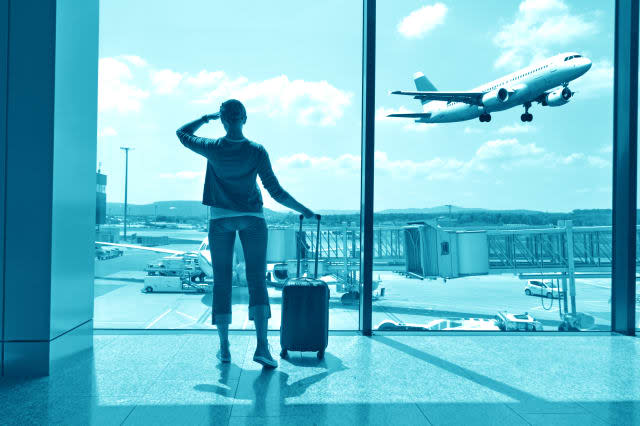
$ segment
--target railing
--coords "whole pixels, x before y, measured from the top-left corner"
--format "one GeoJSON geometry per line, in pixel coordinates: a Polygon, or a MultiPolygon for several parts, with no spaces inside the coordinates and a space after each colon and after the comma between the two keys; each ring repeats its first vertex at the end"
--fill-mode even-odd
{"type": "MultiPolygon", "coordinates": [[[[330,228],[322,228],[320,232],[320,247],[319,258],[326,261],[338,261],[342,262],[346,260],[350,263],[355,262],[359,264],[360,256],[360,229],[356,227],[332,227],[330,228]]],[[[404,259],[404,231],[402,227],[385,226],[383,227],[374,227],[374,262],[380,265],[387,263],[403,265],[404,259]]],[[[302,241],[310,256],[314,255],[316,250],[316,228],[304,228],[302,241]]]]}
{"type": "MultiPolygon", "coordinates": [[[[559,271],[568,269],[567,231],[563,228],[542,229],[505,231],[488,231],[489,265],[490,270],[532,270],[559,271]]],[[[598,226],[594,227],[572,227],[573,253],[573,260],[576,271],[610,271],[612,263],[612,232],[610,226],[598,226]]],[[[636,263],[640,266],[640,251],[637,247],[636,254],[636,263]]],[[[640,239],[637,233],[636,240],[640,239]]]]}
{"type": "MultiPolygon", "coordinates": [[[[487,230],[489,273],[514,272],[543,272],[566,271],[568,267],[567,231],[563,226],[535,229],[487,230]]],[[[591,227],[573,227],[571,234],[573,242],[573,266],[576,271],[610,271],[612,263],[612,235],[610,226],[595,226],[591,227]]],[[[359,269],[360,253],[360,229],[356,227],[344,227],[321,228],[319,258],[329,264],[334,265],[334,269],[355,270],[359,269]]],[[[404,270],[406,262],[405,256],[407,231],[412,238],[409,249],[420,252],[422,241],[418,234],[414,235],[403,226],[382,226],[374,228],[374,268],[380,270],[404,270]]],[[[303,243],[310,258],[316,254],[316,227],[303,228],[303,243]]],[[[636,234],[637,242],[636,262],[640,267],[640,234],[636,234]]]]}

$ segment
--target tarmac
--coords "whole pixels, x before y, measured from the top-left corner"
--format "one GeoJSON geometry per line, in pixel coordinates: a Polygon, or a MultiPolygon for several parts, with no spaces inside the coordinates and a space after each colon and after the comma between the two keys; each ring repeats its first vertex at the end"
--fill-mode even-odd
{"type": "MultiPolygon", "coordinates": [[[[374,278],[380,277],[386,295],[373,300],[373,328],[386,320],[423,325],[440,318],[493,318],[499,310],[514,313],[527,312],[543,324],[545,331],[555,331],[559,323],[559,300],[524,295],[525,282],[510,274],[469,277],[448,280],[412,279],[393,272],[374,272],[374,278]]],[[[213,329],[211,322],[211,293],[142,293],[145,264],[161,259],[164,255],[127,248],[121,257],[96,262],[94,327],[98,328],[139,329],[213,329]]],[[[610,330],[610,279],[577,279],[576,284],[576,310],[595,316],[595,330],[610,330]]],[[[342,304],[334,285],[330,285],[330,330],[358,330],[359,306],[342,304]]],[[[233,310],[232,329],[253,329],[253,323],[248,320],[248,293],[246,287],[233,287],[233,310]]],[[[281,289],[268,287],[272,313],[269,328],[276,330],[280,327],[281,289]]],[[[199,246],[180,244],[162,247],[180,250],[193,250],[199,246]]]]}

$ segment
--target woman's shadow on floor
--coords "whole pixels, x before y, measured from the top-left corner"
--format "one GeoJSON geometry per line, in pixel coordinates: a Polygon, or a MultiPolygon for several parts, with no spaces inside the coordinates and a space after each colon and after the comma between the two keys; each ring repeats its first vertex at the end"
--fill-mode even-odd
{"type": "MultiPolygon", "coordinates": [[[[311,375],[303,377],[290,383],[290,374],[281,370],[283,365],[276,369],[246,370],[242,371],[234,399],[238,401],[253,401],[253,406],[249,415],[256,416],[262,416],[267,415],[273,411],[274,405],[279,406],[285,405],[286,399],[298,397],[304,394],[308,388],[320,382],[332,374],[347,369],[338,358],[327,352],[322,360],[306,355],[300,357],[297,352],[292,352],[287,359],[281,360],[281,365],[286,363],[299,367],[301,371],[311,368],[324,370],[311,375]],[[250,382],[251,386],[247,386],[250,382]]],[[[229,388],[215,384],[198,384],[193,389],[204,392],[211,392],[226,397],[230,396],[229,388]]],[[[229,372],[238,367],[234,364],[221,364],[218,367],[221,372],[219,383],[229,386],[229,372]]]]}

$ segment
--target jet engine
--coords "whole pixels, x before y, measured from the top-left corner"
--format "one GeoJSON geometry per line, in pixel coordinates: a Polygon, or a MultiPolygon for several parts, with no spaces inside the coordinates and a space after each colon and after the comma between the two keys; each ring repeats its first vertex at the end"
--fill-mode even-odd
{"type": "Polygon", "coordinates": [[[509,97],[509,93],[507,89],[503,88],[499,88],[491,91],[483,95],[482,100],[482,105],[488,110],[500,106],[507,101],[509,97]]]}
{"type": "Polygon", "coordinates": [[[568,103],[573,94],[573,92],[567,87],[561,88],[556,89],[545,96],[542,103],[544,107],[545,106],[557,107],[568,103]]]}

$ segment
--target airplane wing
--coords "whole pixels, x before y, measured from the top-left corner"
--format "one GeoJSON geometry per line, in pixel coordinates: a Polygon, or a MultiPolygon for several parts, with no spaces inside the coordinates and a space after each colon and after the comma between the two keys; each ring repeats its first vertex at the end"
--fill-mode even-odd
{"type": "Polygon", "coordinates": [[[389,94],[411,96],[415,98],[415,99],[454,102],[461,102],[473,105],[481,106],[482,104],[481,100],[485,92],[461,92],[425,91],[393,91],[389,94]]]}
{"type": "Polygon", "coordinates": [[[140,245],[124,244],[116,243],[100,242],[96,241],[95,244],[109,246],[113,246],[127,248],[137,249],[151,251],[160,253],[175,254],[184,254],[188,252],[161,248],[141,246],[140,245]]]}
{"type": "Polygon", "coordinates": [[[430,118],[432,114],[430,113],[397,113],[395,114],[389,114],[386,116],[391,117],[397,117],[416,118],[430,118]]]}

